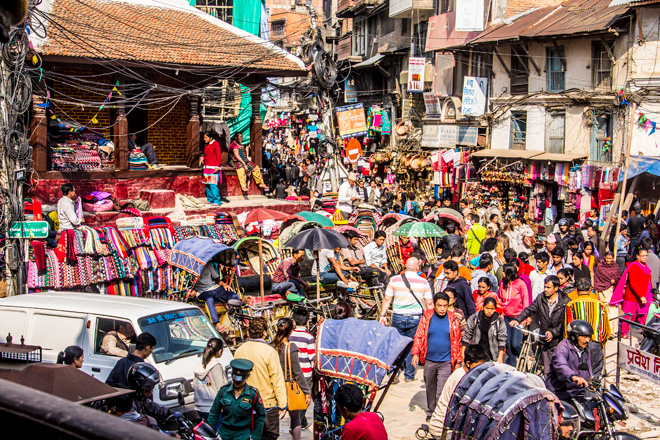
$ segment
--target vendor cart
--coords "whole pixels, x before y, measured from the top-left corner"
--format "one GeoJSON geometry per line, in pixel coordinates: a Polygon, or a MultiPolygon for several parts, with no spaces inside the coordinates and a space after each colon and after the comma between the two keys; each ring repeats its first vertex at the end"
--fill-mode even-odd
{"type": "Polygon", "coordinates": [[[348,382],[356,384],[364,391],[365,397],[364,411],[377,411],[413,343],[412,339],[400,335],[396,329],[384,326],[376,322],[351,318],[343,320],[326,320],[319,328],[317,337],[316,358],[316,369],[319,374],[319,411],[315,407],[314,439],[333,440],[341,438],[341,430],[345,422],[342,418],[333,398],[334,393],[340,385],[348,382]],[[378,393],[380,398],[375,402],[378,393]]]}

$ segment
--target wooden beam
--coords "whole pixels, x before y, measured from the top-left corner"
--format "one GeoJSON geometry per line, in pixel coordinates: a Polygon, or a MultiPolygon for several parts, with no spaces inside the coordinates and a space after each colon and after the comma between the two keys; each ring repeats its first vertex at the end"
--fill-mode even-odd
{"type": "Polygon", "coordinates": [[[557,40],[552,40],[554,48],[556,49],[558,57],[559,57],[563,68],[565,72],[566,70],[566,61],[562,52],[559,47],[556,41],[557,40]]]}
{"type": "Polygon", "coordinates": [[[534,67],[536,71],[539,76],[541,75],[541,70],[532,57],[527,49],[524,45],[521,45],[520,48],[527,57],[534,67]]]}
{"type": "Polygon", "coordinates": [[[511,72],[509,68],[507,66],[499,53],[495,47],[493,47],[493,51],[498,59],[505,70],[508,76],[511,77],[511,72]]]}
{"type": "Polygon", "coordinates": [[[602,35],[599,37],[603,46],[607,51],[608,55],[610,59],[613,63],[615,62],[615,58],[613,53],[612,50],[610,43],[607,42],[602,35]]]}
{"type": "Polygon", "coordinates": [[[525,70],[528,76],[529,74],[528,63],[520,56],[513,45],[510,46],[512,55],[515,55],[518,60],[519,60],[521,65],[525,70]]]}

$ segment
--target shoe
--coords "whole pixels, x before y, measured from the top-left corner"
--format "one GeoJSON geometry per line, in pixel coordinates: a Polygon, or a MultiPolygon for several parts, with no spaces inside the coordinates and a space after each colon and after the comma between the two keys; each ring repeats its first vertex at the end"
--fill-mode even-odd
{"type": "Polygon", "coordinates": [[[403,380],[407,383],[413,382],[417,379],[415,378],[411,379],[407,379],[407,378],[403,380]]]}
{"type": "Polygon", "coordinates": [[[224,203],[229,203],[230,201],[229,199],[225,197],[221,197],[221,202],[224,203]]]}
{"type": "Polygon", "coordinates": [[[311,424],[309,422],[305,424],[302,424],[301,426],[301,430],[305,430],[309,428],[310,428],[311,424]]]}
{"type": "Polygon", "coordinates": [[[426,419],[427,424],[429,421],[430,423],[431,417],[431,416],[427,416],[426,419]]]}

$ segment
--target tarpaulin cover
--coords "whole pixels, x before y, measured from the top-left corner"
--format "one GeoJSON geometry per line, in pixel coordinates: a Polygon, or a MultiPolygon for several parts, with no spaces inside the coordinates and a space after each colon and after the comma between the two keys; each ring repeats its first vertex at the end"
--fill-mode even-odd
{"type": "MultiPolygon", "coordinates": [[[[627,176],[628,179],[632,178],[643,173],[648,173],[660,177],[660,159],[651,158],[646,156],[631,156],[627,176]]],[[[623,181],[624,174],[623,172],[619,174],[619,182],[623,181]]]]}
{"type": "Polygon", "coordinates": [[[370,386],[380,386],[387,373],[393,369],[395,361],[404,350],[409,350],[412,345],[412,339],[400,335],[396,329],[384,326],[375,321],[359,320],[355,318],[340,320],[326,320],[319,329],[317,339],[317,367],[321,374],[331,377],[346,379],[370,386]]]}
{"type": "Polygon", "coordinates": [[[194,237],[183,240],[177,243],[171,253],[169,264],[191,273],[198,277],[206,264],[217,254],[230,249],[234,253],[234,249],[223,244],[214,242],[213,239],[194,237]]]}
{"type": "Polygon", "coordinates": [[[537,376],[517,371],[514,367],[504,364],[494,364],[489,362],[471,369],[459,382],[449,403],[445,420],[445,430],[448,440],[519,440],[557,440],[559,419],[561,406],[556,396],[545,388],[542,380],[537,376]]]}

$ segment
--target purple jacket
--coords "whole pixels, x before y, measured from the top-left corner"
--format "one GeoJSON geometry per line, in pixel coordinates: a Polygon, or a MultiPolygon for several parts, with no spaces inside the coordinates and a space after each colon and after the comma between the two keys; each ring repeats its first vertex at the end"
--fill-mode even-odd
{"type": "Polygon", "coordinates": [[[552,364],[550,373],[545,381],[546,386],[549,390],[554,392],[558,398],[562,400],[578,396],[584,393],[584,388],[578,387],[576,383],[570,379],[574,376],[580,376],[587,380],[593,375],[591,357],[591,352],[588,348],[582,355],[582,361],[587,364],[589,370],[581,370],[578,368],[580,364],[580,360],[577,349],[568,339],[563,339],[557,346],[552,358],[552,364]]]}

